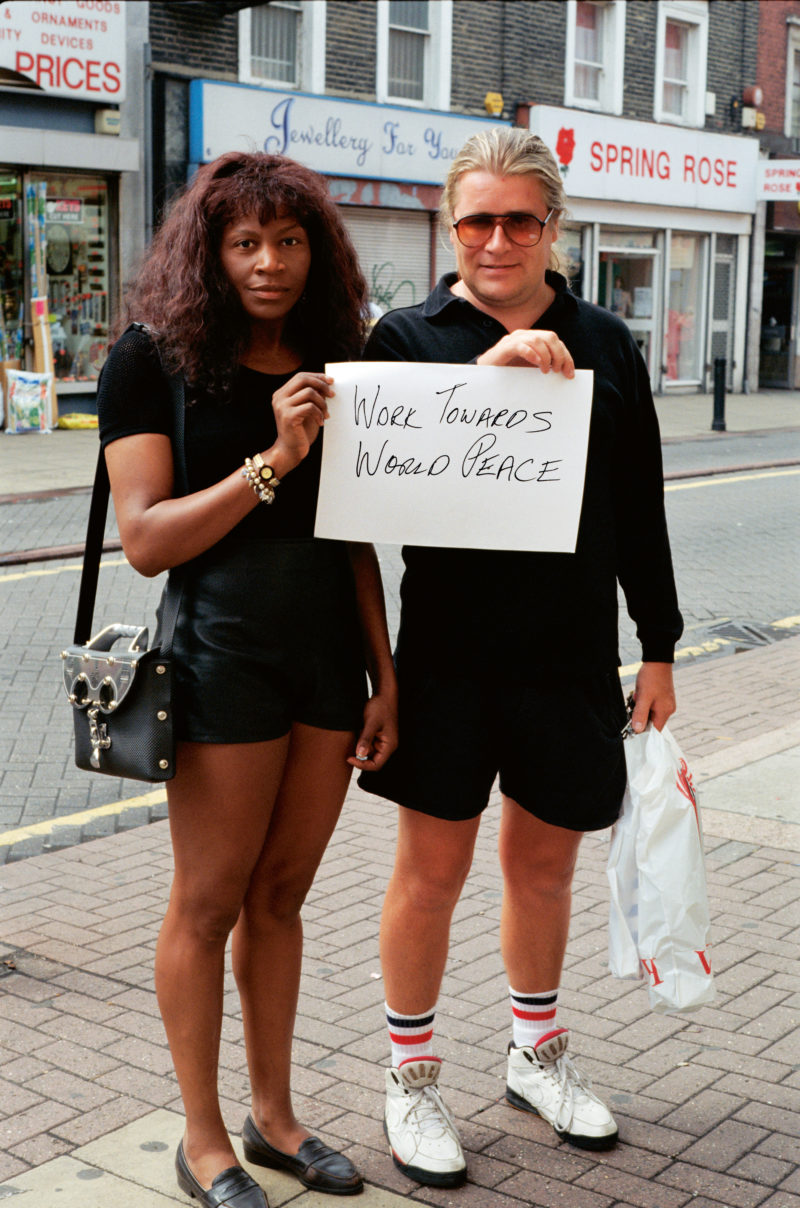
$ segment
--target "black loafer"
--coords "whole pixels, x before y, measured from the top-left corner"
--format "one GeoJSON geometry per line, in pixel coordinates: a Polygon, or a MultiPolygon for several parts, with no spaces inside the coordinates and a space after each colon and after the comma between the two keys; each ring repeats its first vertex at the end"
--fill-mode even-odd
{"type": "Polygon", "coordinates": [[[316,1137],[309,1137],[301,1145],[296,1155],[289,1155],[271,1146],[257,1128],[251,1115],[247,1115],[242,1134],[245,1158],[249,1163],[286,1171],[294,1175],[306,1188],[323,1193],[343,1195],[357,1194],[363,1190],[363,1182],[357,1170],[346,1156],[333,1150],[316,1137]]]}
{"type": "Polygon", "coordinates": [[[176,1154],[175,1165],[178,1185],[183,1192],[198,1201],[202,1208],[270,1208],[265,1193],[246,1171],[240,1166],[233,1166],[222,1171],[213,1181],[210,1189],[203,1188],[189,1168],[181,1141],[176,1154]]]}

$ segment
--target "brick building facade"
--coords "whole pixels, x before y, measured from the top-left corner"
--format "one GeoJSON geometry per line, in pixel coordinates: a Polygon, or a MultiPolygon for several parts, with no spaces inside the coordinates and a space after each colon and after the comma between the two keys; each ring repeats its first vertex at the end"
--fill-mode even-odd
{"type": "Polygon", "coordinates": [[[439,274],[453,267],[452,251],[436,227],[436,208],[449,156],[482,122],[530,124],[559,153],[570,203],[561,238],[577,292],[624,315],[645,355],[656,390],[676,392],[711,388],[713,360],[725,357],[729,387],[743,388],[751,263],[757,135],[741,123],[741,97],[759,78],[759,9],[800,9],[800,0],[596,0],[440,0],[430,4],[394,5],[385,0],[287,0],[275,5],[152,1],[149,6],[153,91],[153,192],[155,213],[193,166],[232,146],[264,146],[296,156],[326,174],[358,247],[378,309],[419,301],[439,274]],[[392,48],[401,37],[420,46],[416,61],[398,70],[392,48]],[[297,63],[277,62],[289,24],[297,63]],[[500,94],[502,107],[487,117],[487,97],[500,94]]]}

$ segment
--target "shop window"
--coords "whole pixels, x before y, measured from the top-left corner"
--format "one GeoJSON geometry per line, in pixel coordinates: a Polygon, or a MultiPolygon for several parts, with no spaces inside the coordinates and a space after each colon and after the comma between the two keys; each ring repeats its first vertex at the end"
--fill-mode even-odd
{"type": "Polygon", "coordinates": [[[304,89],[317,92],[324,91],[325,0],[272,0],[272,2],[243,10],[239,16],[239,50],[240,78],[246,82],[304,89]]]}
{"type": "Polygon", "coordinates": [[[568,0],[567,9],[566,65],[565,78],[565,104],[618,114],[622,113],[624,62],[625,0],[568,0]]]}
{"type": "Polygon", "coordinates": [[[665,328],[665,347],[666,383],[702,381],[704,316],[703,309],[703,286],[705,279],[706,236],[694,234],[673,234],[670,238],[668,307],[665,328]]]}
{"type": "Polygon", "coordinates": [[[0,168],[0,362],[11,368],[22,368],[24,326],[23,232],[22,221],[23,204],[22,178],[12,171],[0,168]]]}
{"type": "Polygon", "coordinates": [[[726,387],[732,390],[733,374],[735,318],[736,268],[737,237],[733,235],[718,234],[715,241],[711,320],[711,349],[710,360],[712,365],[717,358],[724,358],[726,362],[726,387]]]}
{"type": "Polygon", "coordinates": [[[656,120],[698,127],[704,126],[708,32],[708,11],[707,0],[661,0],[658,10],[655,98],[654,115],[656,120]]]}
{"type": "Polygon", "coordinates": [[[584,297],[583,230],[580,226],[573,226],[562,221],[559,225],[559,238],[554,246],[554,250],[558,260],[559,270],[567,279],[572,292],[580,297],[584,297]]]}
{"type": "MultiPolygon", "coordinates": [[[[85,383],[96,381],[106,356],[110,305],[109,258],[109,184],[104,178],[74,175],[47,175],[44,202],[44,279],[46,286],[56,386],[78,389],[85,383]]],[[[29,238],[32,219],[28,214],[29,238]]],[[[26,192],[36,187],[30,181],[26,192]]]]}
{"type": "Polygon", "coordinates": [[[800,138],[800,27],[796,24],[789,24],[788,29],[788,54],[786,75],[785,136],[795,139],[800,138]]]}
{"type": "Polygon", "coordinates": [[[393,102],[443,109],[450,109],[452,0],[377,0],[377,98],[379,102],[393,102]]]}
{"type": "Polygon", "coordinates": [[[623,319],[629,328],[652,377],[655,369],[654,358],[658,300],[658,254],[652,232],[602,229],[598,263],[598,303],[623,319]]]}

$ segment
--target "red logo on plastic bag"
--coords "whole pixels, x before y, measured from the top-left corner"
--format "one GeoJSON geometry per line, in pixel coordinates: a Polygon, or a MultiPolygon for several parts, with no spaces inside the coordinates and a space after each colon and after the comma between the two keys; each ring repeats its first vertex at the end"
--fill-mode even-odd
{"type": "Polygon", "coordinates": [[[652,986],[655,987],[664,983],[659,974],[654,960],[641,957],[641,963],[648,977],[652,979],[652,986]]]}
{"type": "Polygon", "coordinates": [[[683,794],[693,807],[699,830],[700,823],[697,808],[697,802],[696,793],[693,786],[692,775],[689,771],[685,759],[680,758],[679,763],[679,769],[676,781],[676,787],[683,794]]]}
{"type": "Polygon", "coordinates": [[[704,950],[695,950],[705,973],[710,976],[712,971],[711,968],[711,958],[709,950],[710,945],[704,950]]]}

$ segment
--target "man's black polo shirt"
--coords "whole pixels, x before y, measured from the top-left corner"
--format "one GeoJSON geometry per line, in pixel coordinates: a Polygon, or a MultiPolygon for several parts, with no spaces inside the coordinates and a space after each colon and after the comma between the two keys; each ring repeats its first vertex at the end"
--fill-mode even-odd
{"type": "MultiPolygon", "coordinates": [[[[571,352],[577,368],[595,371],[586,479],[576,553],[568,554],[404,547],[403,610],[399,646],[402,656],[425,662],[468,664],[502,661],[528,674],[556,667],[575,674],[609,669],[619,664],[617,580],[621,584],[647,660],[670,662],[683,622],[678,609],[664,511],[660,440],[648,373],[628,327],[618,317],[571,294],[563,277],[548,271],[547,282],[555,291],[555,300],[534,326],[556,332],[571,352]]],[[[365,360],[470,363],[508,333],[502,324],[450,291],[456,274],[444,276],[424,303],[385,315],[375,325],[365,351],[365,360]]],[[[529,371],[534,393],[538,371],[529,371]]]]}

